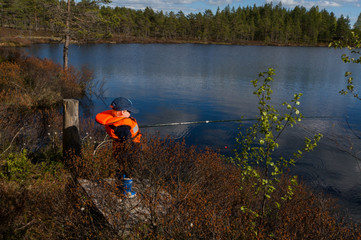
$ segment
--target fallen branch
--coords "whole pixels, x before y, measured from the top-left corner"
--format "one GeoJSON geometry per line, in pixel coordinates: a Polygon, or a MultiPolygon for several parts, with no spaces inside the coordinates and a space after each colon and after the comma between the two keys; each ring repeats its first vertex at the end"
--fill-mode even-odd
{"type": "Polygon", "coordinates": [[[12,144],[17,136],[18,136],[23,129],[25,127],[21,127],[20,129],[15,135],[11,141],[7,149],[6,149],[0,154],[2,155],[6,152],[11,148],[12,144]]]}

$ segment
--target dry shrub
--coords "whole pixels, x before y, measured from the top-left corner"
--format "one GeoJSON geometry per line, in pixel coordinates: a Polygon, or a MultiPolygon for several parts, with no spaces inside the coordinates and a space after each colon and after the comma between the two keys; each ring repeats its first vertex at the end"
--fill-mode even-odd
{"type": "Polygon", "coordinates": [[[1,199],[0,204],[0,239],[109,239],[109,229],[105,226],[101,226],[101,222],[92,211],[92,203],[84,194],[71,177],[65,172],[59,169],[56,176],[46,175],[42,176],[41,180],[36,181],[29,179],[25,183],[21,183],[14,181],[8,181],[0,180],[0,195],[1,199]],[[102,228],[102,231],[97,230],[102,228]]]}
{"type": "Polygon", "coordinates": [[[92,73],[86,69],[79,71],[70,67],[68,71],[64,71],[60,65],[46,59],[42,60],[34,57],[28,57],[23,53],[10,48],[0,48],[0,149],[0,153],[10,146],[17,146],[21,148],[25,146],[29,149],[36,149],[49,142],[48,134],[51,129],[55,132],[60,132],[61,123],[59,124],[60,115],[59,111],[63,98],[80,98],[84,96],[88,90],[89,84],[92,79],[92,73]],[[55,130],[48,126],[60,126],[55,130]]]}
{"type": "MultiPolygon", "coordinates": [[[[72,166],[79,179],[72,178],[62,167],[50,172],[41,171],[42,176],[31,177],[25,182],[0,180],[0,215],[1,222],[0,227],[1,238],[10,239],[163,239],[356,239],[360,238],[360,227],[344,223],[333,215],[334,203],[330,199],[317,197],[300,184],[295,188],[293,198],[285,201],[281,199],[287,190],[290,179],[286,176],[281,179],[273,198],[269,200],[269,211],[262,219],[248,211],[242,211],[243,206],[256,210],[260,205],[261,197],[255,194],[252,187],[253,181],[241,182],[241,176],[238,168],[225,162],[222,156],[209,149],[201,150],[187,146],[182,142],[175,142],[170,139],[160,139],[156,137],[144,137],[140,148],[129,143],[124,146],[122,159],[130,165],[128,169],[135,182],[136,199],[124,199],[117,186],[116,173],[123,167],[114,157],[111,144],[99,145],[99,140],[103,140],[104,135],[99,134],[99,138],[90,140],[91,133],[83,138],[82,156],[73,158],[72,166]],[[99,214],[95,199],[78,184],[82,179],[92,183],[93,189],[101,187],[106,191],[97,193],[98,201],[103,207],[104,215],[99,214]],[[281,208],[276,207],[275,202],[281,202],[281,208]]],[[[90,124],[88,131],[96,126],[90,124]]]]}
{"type": "Polygon", "coordinates": [[[297,187],[294,195],[292,199],[285,202],[277,213],[276,223],[272,225],[276,236],[279,236],[279,239],[361,239],[361,230],[359,226],[345,220],[339,210],[336,200],[322,195],[316,195],[301,185],[302,186],[297,187]]]}
{"type": "MultiPolygon", "coordinates": [[[[144,137],[141,147],[135,147],[130,143],[124,144],[121,161],[115,161],[111,144],[98,149],[94,156],[94,148],[84,149],[81,158],[76,159],[73,166],[78,177],[88,179],[94,182],[116,177],[116,171],[121,172],[124,165],[122,161],[127,163],[127,169],[134,181],[139,201],[138,206],[142,213],[137,215],[139,221],[135,220],[128,230],[134,238],[181,238],[208,238],[212,236],[219,238],[234,234],[232,228],[233,222],[223,220],[231,218],[234,201],[239,202],[241,198],[239,188],[239,171],[232,166],[225,164],[221,156],[209,149],[200,151],[193,147],[189,148],[183,143],[177,143],[170,139],[161,140],[155,137],[149,138],[144,137]]],[[[126,210],[120,216],[116,211],[112,214],[119,216],[114,227],[118,232],[126,232],[118,227],[125,226],[127,221],[135,216],[125,216],[126,210]]],[[[105,203],[108,209],[115,209],[121,207],[118,201],[109,202],[105,203]]],[[[117,195],[116,181],[107,190],[117,195]]],[[[118,198],[123,197],[118,193],[118,198]]]]}
{"type": "MultiPolygon", "coordinates": [[[[337,209],[330,199],[316,197],[301,184],[295,187],[293,199],[287,200],[280,199],[287,192],[290,181],[287,176],[281,179],[273,198],[268,201],[269,207],[267,214],[262,218],[249,211],[243,211],[244,207],[251,209],[261,208],[262,194],[256,195],[252,187],[253,179],[242,183],[239,169],[233,165],[227,164],[222,156],[209,149],[201,150],[194,147],[188,147],[182,142],[175,142],[170,139],[161,139],[154,137],[144,137],[140,148],[128,143],[124,145],[121,160],[129,165],[127,169],[134,181],[137,197],[133,205],[125,204],[130,201],[123,199],[117,188],[117,182],[113,181],[107,185],[109,195],[104,193],[104,198],[114,198],[103,205],[110,210],[109,214],[113,228],[118,233],[118,237],[126,236],[131,239],[275,239],[343,239],[357,239],[360,235],[360,229],[340,221],[332,213],[337,209]],[[276,202],[281,203],[281,208],[276,208],[276,202]]],[[[75,165],[79,176],[98,183],[105,179],[115,178],[117,171],[121,171],[124,165],[114,159],[111,144],[106,144],[94,154],[95,145],[87,149],[83,149],[82,158],[78,158],[75,165]]]]}
{"type": "Polygon", "coordinates": [[[65,72],[60,65],[48,59],[41,59],[34,57],[28,57],[22,53],[12,49],[0,48],[0,86],[1,90],[10,90],[17,91],[18,97],[27,96],[30,101],[26,102],[27,106],[35,109],[48,108],[55,106],[59,106],[59,102],[64,98],[78,98],[83,97],[87,87],[92,78],[92,72],[85,68],[79,71],[72,67],[65,72]]]}
{"type": "MultiPolygon", "coordinates": [[[[74,68],[65,73],[60,66],[50,61],[27,57],[16,50],[0,48],[0,209],[0,239],[94,239],[94,235],[101,239],[108,239],[106,227],[99,231],[96,225],[101,221],[94,219],[97,215],[92,212],[92,204],[74,179],[60,163],[61,159],[62,137],[61,131],[62,125],[62,116],[59,112],[59,107],[63,98],[77,98],[83,96],[91,75],[89,71],[76,71],[74,68]],[[28,149],[28,155],[24,156],[27,166],[31,165],[31,171],[21,175],[21,180],[15,173],[12,178],[6,177],[11,175],[6,169],[13,154],[22,153],[22,149],[28,149]]],[[[21,173],[23,165],[19,164],[14,171],[21,173]]]]}

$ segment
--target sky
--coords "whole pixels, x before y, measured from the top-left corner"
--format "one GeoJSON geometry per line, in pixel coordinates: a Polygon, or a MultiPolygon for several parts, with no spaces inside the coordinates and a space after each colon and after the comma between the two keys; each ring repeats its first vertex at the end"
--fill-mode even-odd
{"type": "Polygon", "coordinates": [[[163,10],[163,12],[168,12],[172,11],[176,13],[181,10],[186,14],[199,12],[204,13],[205,10],[210,9],[215,13],[218,7],[223,10],[225,6],[229,5],[236,8],[256,5],[261,6],[272,1],[275,5],[281,2],[284,8],[292,9],[296,6],[303,6],[308,9],[315,5],[319,6],[320,10],[325,9],[329,12],[333,12],[338,18],[342,14],[350,18],[351,26],[355,23],[361,11],[361,0],[288,0],[279,0],[275,1],[269,0],[260,0],[256,1],[246,0],[112,0],[111,6],[115,7],[116,6],[137,9],[145,9],[145,7],[151,7],[153,10],[158,11],[163,10]]]}

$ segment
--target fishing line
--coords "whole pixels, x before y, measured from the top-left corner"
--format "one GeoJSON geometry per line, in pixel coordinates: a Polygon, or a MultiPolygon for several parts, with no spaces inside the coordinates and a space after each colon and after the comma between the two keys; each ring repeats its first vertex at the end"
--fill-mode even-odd
{"type": "MultiPolygon", "coordinates": [[[[221,120],[215,120],[195,121],[178,122],[170,123],[153,124],[145,125],[141,125],[138,127],[143,128],[164,127],[169,126],[188,125],[195,124],[206,124],[211,123],[230,122],[234,122],[251,121],[255,121],[259,119],[257,118],[247,118],[243,119],[239,119],[221,120]]],[[[317,117],[304,117],[304,119],[327,119],[340,118],[342,117],[332,116],[319,116],[317,117]]]]}

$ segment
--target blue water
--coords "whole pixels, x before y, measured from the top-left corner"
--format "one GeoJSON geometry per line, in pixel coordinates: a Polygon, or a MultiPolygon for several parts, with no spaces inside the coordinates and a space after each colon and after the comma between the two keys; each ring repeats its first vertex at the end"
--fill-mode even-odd
{"type": "MultiPolygon", "coordinates": [[[[293,173],[297,174],[309,185],[318,190],[336,196],[355,218],[361,219],[361,175],[360,162],[350,155],[345,150],[357,155],[361,148],[361,141],[356,135],[361,136],[361,126],[359,122],[361,115],[361,102],[350,96],[343,96],[338,93],[345,85],[344,71],[352,71],[356,79],[361,73],[361,66],[342,63],[340,56],[344,51],[320,47],[229,46],[213,45],[181,44],[123,44],[119,45],[100,44],[96,45],[71,45],[69,52],[70,64],[78,68],[85,65],[94,71],[95,82],[105,81],[105,103],[94,98],[93,114],[107,109],[113,98],[121,96],[130,98],[140,111],[134,115],[140,125],[175,122],[250,118],[254,118],[257,113],[257,98],[252,94],[254,90],[250,81],[258,77],[258,73],[266,71],[270,66],[277,71],[274,77],[272,103],[283,112],[282,102],[292,100],[294,93],[303,93],[299,110],[307,117],[327,116],[335,118],[316,118],[304,119],[299,126],[287,132],[280,141],[280,154],[289,155],[296,149],[302,147],[303,137],[310,137],[319,131],[325,136],[315,151],[306,155],[293,169],[293,173]]],[[[177,139],[184,139],[190,145],[194,144],[200,147],[211,147],[225,154],[230,154],[230,149],[234,146],[239,126],[238,122],[228,122],[141,129],[144,133],[169,135],[177,139]]],[[[54,45],[42,44],[26,48],[27,53],[43,58],[49,58],[59,63],[62,63],[62,45],[54,45]]],[[[246,127],[253,122],[245,122],[246,127]]]]}

